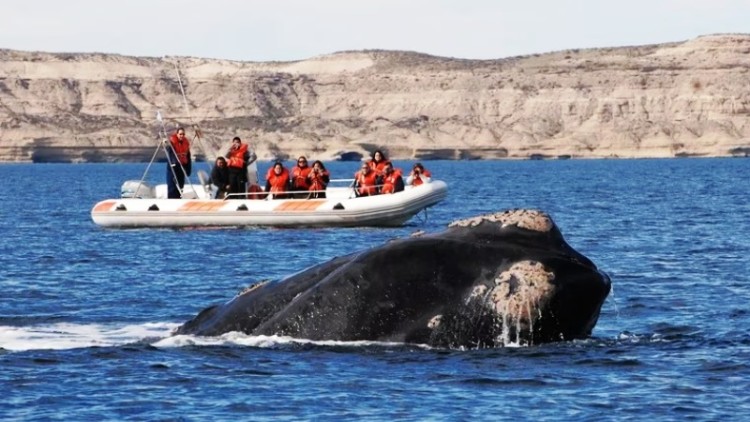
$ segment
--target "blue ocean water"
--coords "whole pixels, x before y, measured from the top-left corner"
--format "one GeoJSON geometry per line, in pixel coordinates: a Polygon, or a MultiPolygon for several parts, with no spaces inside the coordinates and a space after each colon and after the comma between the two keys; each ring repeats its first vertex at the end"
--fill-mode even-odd
{"type": "MultiPolygon", "coordinates": [[[[610,160],[427,162],[435,177],[449,182],[449,198],[401,228],[301,229],[109,230],[96,227],[90,220],[90,207],[99,200],[118,196],[122,181],[141,177],[145,164],[0,164],[0,289],[0,420],[261,420],[265,419],[480,420],[524,419],[627,420],[657,419],[740,420],[750,418],[750,264],[750,194],[747,187],[750,159],[653,160],[610,160]],[[418,230],[439,231],[454,219],[525,206],[549,212],[570,244],[611,276],[614,285],[591,339],[538,346],[471,351],[437,350],[397,344],[313,343],[285,338],[227,335],[219,338],[169,337],[170,331],[208,305],[225,301],[256,280],[275,279],[353,250],[368,248],[418,230]]],[[[335,177],[350,177],[357,163],[329,163],[335,177]]],[[[158,167],[149,178],[158,183],[164,171],[158,167]]]]}

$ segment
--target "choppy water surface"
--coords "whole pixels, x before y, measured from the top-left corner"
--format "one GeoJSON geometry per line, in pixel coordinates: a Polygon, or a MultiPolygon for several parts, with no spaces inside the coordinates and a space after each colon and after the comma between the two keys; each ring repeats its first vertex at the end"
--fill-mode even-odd
{"type": "MultiPolygon", "coordinates": [[[[414,420],[515,419],[745,419],[750,417],[750,265],[750,195],[747,188],[750,160],[740,159],[428,162],[436,177],[449,182],[450,198],[400,229],[312,229],[108,230],[95,227],[89,216],[91,206],[100,199],[117,196],[123,180],[140,178],[144,165],[1,165],[0,285],[3,294],[0,303],[0,419],[118,419],[410,419],[414,420]],[[551,214],[570,244],[611,275],[614,287],[591,339],[542,346],[473,351],[432,350],[408,345],[353,343],[312,343],[287,338],[251,337],[231,333],[219,338],[169,337],[170,331],[206,306],[227,300],[253,281],[275,279],[355,249],[363,249],[418,230],[440,231],[453,219],[518,207],[535,207],[551,214]]],[[[336,177],[349,177],[357,163],[330,163],[336,177]]],[[[152,174],[156,182],[163,174],[162,168],[152,174]]]]}

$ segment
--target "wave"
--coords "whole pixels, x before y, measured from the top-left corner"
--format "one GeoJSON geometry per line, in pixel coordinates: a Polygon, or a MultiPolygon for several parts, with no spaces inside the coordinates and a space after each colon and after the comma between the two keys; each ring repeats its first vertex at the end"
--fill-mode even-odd
{"type": "Polygon", "coordinates": [[[181,324],[168,322],[154,322],[150,323],[121,325],[56,323],[31,326],[0,326],[0,350],[15,352],[38,350],[64,350],[95,347],[114,347],[132,344],[146,343],[156,348],[174,348],[196,346],[240,346],[264,348],[311,346],[336,347],[382,347],[386,348],[403,347],[427,349],[427,345],[408,345],[396,342],[360,341],[317,341],[281,336],[258,336],[248,335],[238,332],[231,332],[215,337],[202,337],[190,335],[182,335],[172,336],[172,332],[181,324]]]}
{"type": "Polygon", "coordinates": [[[285,336],[248,335],[240,332],[230,332],[214,337],[202,337],[190,335],[178,335],[163,339],[151,345],[162,348],[173,347],[200,346],[241,346],[265,348],[271,348],[289,346],[312,346],[354,348],[369,347],[397,348],[406,347],[414,347],[422,349],[430,349],[428,345],[415,345],[398,342],[370,341],[363,340],[359,341],[315,340],[302,339],[285,336]]]}
{"type": "Polygon", "coordinates": [[[59,323],[28,326],[0,326],[0,349],[8,351],[50,350],[63,350],[93,347],[110,347],[130,344],[167,337],[180,324],[158,322],[133,325],[76,324],[70,323],[59,323]]]}
{"type": "MultiPolygon", "coordinates": [[[[115,347],[136,344],[146,344],[158,348],[165,348],[231,346],[292,349],[311,347],[338,348],[404,348],[418,350],[433,350],[429,345],[406,344],[401,342],[313,340],[274,335],[249,335],[239,332],[230,332],[219,336],[205,337],[190,335],[171,335],[180,324],[172,322],[149,322],[140,324],[89,324],[55,323],[26,326],[14,326],[0,325],[0,349],[9,352],[16,352],[38,350],[63,350],[98,347],[115,347]]],[[[625,331],[618,334],[613,338],[591,338],[584,340],[577,340],[567,344],[575,346],[585,346],[589,345],[608,346],[680,342],[681,338],[674,338],[659,332],[651,333],[633,333],[625,331]]],[[[505,348],[527,348],[516,344],[507,344],[505,348]]]]}

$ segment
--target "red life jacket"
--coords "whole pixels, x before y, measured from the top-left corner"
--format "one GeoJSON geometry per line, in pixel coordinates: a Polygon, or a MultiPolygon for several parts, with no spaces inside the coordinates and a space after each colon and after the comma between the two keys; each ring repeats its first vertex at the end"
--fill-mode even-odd
{"type": "Polygon", "coordinates": [[[383,171],[386,164],[390,162],[391,161],[386,160],[382,160],[378,162],[375,161],[375,160],[371,160],[367,163],[370,167],[376,174],[381,176],[384,175],[384,171],[383,171]]]}
{"type": "Polygon", "coordinates": [[[247,191],[248,195],[248,199],[264,199],[266,196],[262,189],[259,185],[255,184],[250,184],[248,187],[247,191]]]}
{"type": "Polygon", "coordinates": [[[397,178],[401,176],[401,171],[397,169],[393,169],[395,170],[388,175],[384,176],[383,183],[381,189],[381,193],[385,194],[390,193],[395,193],[395,186],[397,178]]]}
{"type": "Polygon", "coordinates": [[[358,192],[360,196],[368,196],[377,194],[377,180],[376,182],[377,175],[374,171],[370,171],[368,174],[364,174],[362,171],[358,171],[355,175],[355,179],[359,187],[358,192]]]}
{"type": "Polygon", "coordinates": [[[310,188],[310,184],[308,180],[308,176],[311,172],[312,168],[308,166],[302,167],[295,165],[292,170],[292,190],[307,190],[310,188]]]}
{"type": "Polygon", "coordinates": [[[309,191],[322,191],[326,189],[327,185],[324,179],[324,175],[330,177],[330,173],[326,170],[321,171],[323,172],[315,173],[310,173],[310,184],[309,191]]]}
{"type": "Polygon", "coordinates": [[[175,153],[177,158],[181,165],[185,166],[189,163],[190,144],[188,139],[185,136],[182,141],[179,140],[176,133],[173,133],[170,138],[170,142],[175,153]]]}
{"type": "Polygon", "coordinates": [[[243,169],[245,165],[245,156],[248,147],[247,144],[242,144],[236,149],[231,149],[227,155],[227,163],[228,167],[243,169]]]}
{"type": "Polygon", "coordinates": [[[266,177],[267,182],[270,184],[270,188],[269,192],[271,193],[286,192],[288,187],[289,179],[289,174],[288,169],[284,168],[281,173],[277,175],[273,170],[273,166],[269,171],[266,177]]]}
{"type": "Polygon", "coordinates": [[[431,173],[427,170],[425,169],[421,174],[413,177],[412,181],[412,185],[414,186],[418,186],[424,183],[424,181],[421,176],[427,177],[431,177],[431,173]]]}

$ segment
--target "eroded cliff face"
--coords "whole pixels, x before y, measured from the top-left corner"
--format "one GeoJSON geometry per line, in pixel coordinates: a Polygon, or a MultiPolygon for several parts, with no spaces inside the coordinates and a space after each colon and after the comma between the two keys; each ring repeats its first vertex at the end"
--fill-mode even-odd
{"type": "Polygon", "coordinates": [[[750,150],[750,35],[709,35],[682,43],[586,50],[573,50],[497,60],[466,60],[437,57],[408,52],[376,51],[344,52],[297,62],[252,63],[192,58],[141,58],[102,54],[54,54],[0,50],[0,161],[148,161],[158,144],[157,110],[162,112],[165,128],[200,126],[207,150],[221,151],[235,134],[253,143],[262,159],[303,155],[326,160],[367,153],[382,147],[392,158],[417,159],[651,157],[747,155],[750,150]],[[183,98],[179,80],[184,86],[187,102],[183,98]]]}

